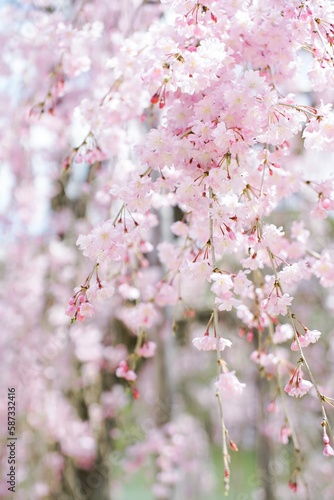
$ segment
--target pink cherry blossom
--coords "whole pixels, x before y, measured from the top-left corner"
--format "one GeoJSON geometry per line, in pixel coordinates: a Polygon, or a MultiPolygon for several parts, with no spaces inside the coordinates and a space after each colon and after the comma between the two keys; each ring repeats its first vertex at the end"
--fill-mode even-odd
{"type": "Polygon", "coordinates": [[[276,400],[275,402],[274,400],[270,402],[267,407],[267,412],[270,413],[276,413],[277,411],[277,407],[276,400]]]}
{"type": "Polygon", "coordinates": [[[232,396],[241,395],[246,385],[245,383],[241,383],[236,376],[235,371],[229,372],[221,373],[218,380],[215,384],[216,388],[225,396],[232,396]]]}
{"type": "MultiPolygon", "coordinates": [[[[309,344],[308,340],[305,336],[301,335],[298,334],[298,338],[300,346],[303,347],[307,347],[309,344]]],[[[298,351],[299,349],[299,347],[297,341],[293,341],[290,347],[292,351],[298,351]]]]}
{"type": "Polygon", "coordinates": [[[280,433],[280,437],[279,439],[282,444],[288,444],[289,442],[289,438],[291,435],[291,429],[287,426],[283,426],[281,429],[280,433]]]}
{"type": "MultiPolygon", "coordinates": [[[[314,343],[318,341],[322,333],[317,330],[315,330],[309,331],[311,330],[306,329],[304,335],[299,335],[298,333],[299,344],[300,342],[301,347],[306,347],[312,343],[314,343]]],[[[291,345],[291,350],[296,351],[299,349],[297,341],[294,341],[291,345]]]]}
{"type": "Polygon", "coordinates": [[[327,252],[324,252],[317,261],[313,264],[313,271],[316,276],[320,279],[320,283],[326,288],[330,287],[334,285],[334,256],[327,252]]]}
{"type": "Polygon", "coordinates": [[[211,288],[212,291],[217,295],[223,294],[224,293],[230,290],[233,286],[233,282],[231,276],[218,273],[214,273],[210,275],[210,280],[214,282],[211,288]]]}
{"type": "Polygon", "coordinates": [[[223,351],[226,347],[230,347],[232,346],[232,342],[227,339],[220,337],[215,338],[208,335],[203,335],[203,337],[198,337],[193,339],[192,342],[193,346],[200,350],[208,351],[215,350],[223,351]]]}
{"type": "MultiPolygon", "coordinates": [[[[19,2],[1,1],[1,117],[0,232],[0,264],[2,284],[0,294],[2,373],[5,387],[18,387],[17,415],[21,434],[16,498],[61,498],[71,491],[79,496],[109,491],[124,497],[123,484],[137,470],[151,480],[151,493],[160,498],[214,498],[214,480],[210,457],[210,429],[221,444],[225,490],[234,471],[224,450],[232,432],[239,435],[240,449],[252,445],[248,430],[262,431],[286,444],[291,439],[306,459],[297,461],[288,486],[303,497],[303,477],[320,498],[332,497],[331,472],[315,454],[334,455],[330,435],[317,444],[313,419],[324,406],[330,423],[332,399],[321,394],[331,390],[333,341],[331,333],[334,297],[334,248],[332,240],[334,123],[333,6],[332,0],[232,0],[177,0],[85,1],[27,0],[19,2]],[[315,385],[314,398],[278,405],[282,375],[294,364],[299,343],[304,352],[284,390],[291,396],[302,397],[315,385]],[[259,390],[272,400],[268,408],[279,410],[263,423],[261,410],[254,412],[259,390]],[[221,413],[214,407],[216,398],[204,378],[216,373],[221,413]],[[115,456],[109,449],[119,452],[126,474],[108,474],[115,456]],[[323,344],[320,332],[303,326],[319,316],[328,334],[323,344]],[[223,351],[233,343],[217,334],[221,330],[235,336],[234,349],[223,351]],[[268,390],[257,384],[257,373],[265,375],[268,390]],[[91,491],[94,476],[101,478],[101,490],[91,491]],[[240,383],[233,370],[237,367],[247,384],[240,383]],[[153,338],[160,346],[153,363],[145,361],[157,351],[153,338]],[[196,350],[217,351],[213,356],[199,355],[196,350]],[[303,379],[302,360],[312,382],[303,379]]],[[[279,484],[288,471],[258,489],[286,498],[287,485],[279,484]]],[[[1,404],[0,421],[6,420],[8,406],[1,404]]],[[[0,482],[0,497],[9,486],[0,482]]]]}
{"type": "Polygon", "coordinates": [[[297,397],[301,397],[305,395],[313,386],[313,385],[310,381],[306,380],[300,378],[299,380],[294,383],[294,385],[293,385],[289,383],[284,387],[285,392],[286,392],[291,396],[297,397]]]}
{"type": "Polygon", "coordinates": [[[274,293],[272,293],[270,297],[262,302],[262,305],[269,315],[275,317],[279,315],[287,315],[287,308],[291,305],[293,298],[286,293],[281,296],[279,296],[274,293]]]}
{"type": "Polygon", "coordinates": [[[272,353],[260,352],[256,350],[251,353],[250,358],[253,361],[261,366],[265,368],[266,373],[270,375],[274,375],[276,373],[278,361],[279,361],[277,357],[272,353]]]}
{"type": "Polygon", "coordinates": [[[284,390],[286,392],[291,396],[296,397],[301,397],[305,395],[314,386],[310,381],[303,379],[302,371],[299,366],[295,371],[288,383],[285,385],[284,390]]]}
{"type": "Polygon", "coordinates": [[[135,372],[129,368],[129,367],[126,361],[121,361],[117,369],[116,370],[116,376],[120,378],[125,378],[126,380],[131,382],[136,380],[137,376],[135,372]]]}
{"type": "Polygon", "coordinates": [[[288,485],[291,490],[296,493],[298,490],[298,485],[296,481],[292,482],[291,480],[288,485]]]}
{"type": "Polygon", "coordinates": [[[330,441],[326,431],[326,427],[324,421],[323,424],[323,442],[324,444],[323,455],[327,457],[334,456],[334,451],[332,447],[329,445],[330,441]]]}
{"type": "Polygon", "coordinates": [[[93,317],[95,313],[95,310],[93,306],[88,302],[83,302],[79,307],[77,313],[77,319],[79,320],[93,317]]]}
{"type": "Polygon", "coordinates": [[[327,457],[334,456],[334,451],[332,447],[328,444],[325,444],[323,452],[323,455],[327,457]]]}
{"type": "Polygon", "coordinates": [[[146,341],[142,346],[138,348],[137,352],[139,356],[146,358],[152,357],[155,355],[156,347],[157,347],[155,342],[150,341],[146,341]]]}
{"type": "Polygon", "coordinates": [[[276,343],[282,343],[292,338],[293,338],[294,332],[292,327],[290,324],[286,323],[287,324],[280,324],[275,327],[275,331],[273,335],[273,342],[276,343]]]}
{"type": "Polygon", "coordinates": [[[74,316],[77,311],[77,307],[73,304],[69,304],[68,308],[66,310],[65,314],[70,317],[74,317],[74,316]]]}

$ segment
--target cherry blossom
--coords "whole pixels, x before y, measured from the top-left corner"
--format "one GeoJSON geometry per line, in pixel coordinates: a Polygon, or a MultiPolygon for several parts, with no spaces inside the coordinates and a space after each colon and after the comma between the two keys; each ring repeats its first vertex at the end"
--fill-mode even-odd
{"type": "Polygon", "coordinates": [[[285,426],[284,425],[281,429],[280,434],[280,438],[279,438],[281,443],[283,444],[287,444],[289,443],[289,439],[291,435],[291,430],[289,427],[285,426]]]}
{"type": "Polygon", "coordinates": [[[325,444],[323,452],[323,455],[327,457],[334,456],[334,451],[332,447],[328,444],[325,444]]]}
{"type": "Polygon", "coordinates": [[[147,358],[154,356],[156,349],[156,343],[151,341],[146,341],[142,346],[137,349],[137,351],[138,355],[142,357],[147,358]]]}
{"type": "MultiPolygon", "coordinates": [[[[334,151],[333,68],[334,23],[332,1],[194,1],[61,2],[4,2],[1,9],[2,74],[1,167],[0,226],[4,236],[0,249],[1,287],[0,300],[4,383],[18,386],[20,424],[22,428],[17,499],[75,495],[84,471],[95,476],[116,450],[128,457],[120,480],[103,471],[102,488],[123,497],[122,484],[152,456],[151,491],[156,497],[213,497],[208,443],[221,439],[225,494],[235,465],[225,449],[237,447],[228,435],[237,432],[239,452],[253,445],[254,428],[264,430],[280,444],[290,443],[297,462],[288,486],[306,498],[316,494],[330,499],[332,477],[317,455],[331,456],[334,452],[324,429],[323,443],[311,433],[320,410],[329,429],[332,413],[330,356],[332,352],[334,248],[331,240],[334,196],[331,155],[334,151]],[[295,363],[295,351],[302,357],[284,390],[299,399],[314,386],[314,397],[285,403],[282,380],[295,363]],[[254,419],[254,400],[269,407],[267,427],[260,410],[254,419]],[[327,335],[303,326],[315,322],[327,335]],[[205,377],[216,378],[216,396],[205,377]],[[204,356],[196,350],[216,351],[214,356],[204,356]],[[311,494],[306,492],[303,477],[311,484],[311,494]],[[258,371],[266,379],[257,384],[258,371]],[[226,330],[231,340],[219,336],[226,330]]],[[[287,485],[279,485],[270,496],[286,498],[287,485]]],[[[6,419],[6,405],[0,405],[0,419],[6,419]]],[[[275,489],[273,481],[267,481],[266,488],[275,489]]],[[[106,495],[96,488],[96,498],[106,495]]]]}
{"type": "Polygon", "coordinates": [[[277,366],[279,360],[276,356],[271,353],[259,352],[258,350],[254,350],[250,356],[250,359],[256,363],[263,367],[268,375],[274,375],[276,371],[276,364],[277,366]]]}
{"type": "Polygon", "coordinates": [[[230,372],[225,372],[220,374],[218,380],[215,384],[216,388],[225,396],[232,396],[241,395],[246,385],[245,383],[241,383],[236,376],[234,371],[230,372]]]}
{"type": "Polygon", "coordinates": [[[289,483],[289,487],[292,491],[296,493],[298,490],[298,486],[297,482],[291,482],[291,480],[289,483]]]}
{"type": "Polygon", "coordinates": [[[287,324],[280,324],[276,326],[275,331],[273,335],[273,342],[276,343],[281,343],[293,338],[294,332],[292,327],[290,324],[286,323],[287,324]]]}
{"type": "MultiPolygon", "coordinates": [[[[306,329],[304,335],[300,335],[298,334],[297,333],[299,342],[302,347],[306,347],[312,343],[314,343],[318,341],[322,333],[317,330],[310,330],[306,329]]],[[[291,350],[296,351],[300,350],[297,341],[294,341],[291,345],[291,350]]]]}
{"type": "Polygon", "coordinates": [[[323,422],[323,440],[324,446],[323,455],[327,457],[334,456],[334,451],[332,447],[329,445],[330,441],[326,431],[326,426],[323,422]]]}
{"type": "Polygon", "coordinates": [[[274,317],[280,315],[287,315],[287,307],[291,305],[293,298],[286,293],[281,296],[272,293],[270,297],[262,302],[262,305],[269,315],[274,317]]]}
{"type": "Polygon", "coordinates": [[[294,372],[291,378],[284,388],[284,391],[288,393],[289,396],[297,397],[301,397],[308,393],[313,386],[313,385],[310,381],[303,379],[303,376],[300,365],[294,372]]]}
{"type": "Polygon", "coordinates": [[[326,252],[320,256],[319,260],[316,261],[313,266],[313,271],[316,276],[320,278],[320,282],[323,286],[327,288],[333,286],[334,282],[334,260],[333,256],[326,252]]]}
{"type": "Polygon", "coordinates": [[[202,350],[206,351],[215,350],[223,351],[226,347],[230,347],[232,346],[232,342],[227,339],[220,337],[215,338],[208,335],[203,335],[203,337],[197,337],[192,340],[192,342],[193,346],[197,348],[198,350],[202,350]]]}
{"type": "Polygon", "coordinates": [[[78,309],[76,319],[80,321],[82,321],[86,319],[87,318],[91,318],[94,314],[95,310],[93,306],[87,301],[81,304],[78,309]]]}
{"type": "Polygon", "coordinates": [[[136,380],[137,376],[135,372],[129,368],[129,367],[126,361],[121,361],[117,369],[116,370],[116,376],[120,378],[124,378],[128,381],[132,382],[136,380]]]}

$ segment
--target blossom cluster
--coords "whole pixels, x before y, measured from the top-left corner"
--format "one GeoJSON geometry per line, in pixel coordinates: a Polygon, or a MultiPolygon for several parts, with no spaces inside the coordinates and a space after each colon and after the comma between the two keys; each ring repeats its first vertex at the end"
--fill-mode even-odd
{"type": "MultiPolygon", "coordinates": [[[[21,407],[27,418],[22,457],[22,484],[28,483],[33,433],[40,436],[54,452],[48,452],[41,474],[50,477],[50,487],[42,481],[22,494],[35,498],[61,495],[67,478],[96,467],[103,449],[99,437],[106,435],[109,444],[115,436],[108,432],[117,425],[117,412],[127,404],[127,390],[134,397],[151,394],[144,376],[148,373],[153,392],[152,357],[158,366],[160,390],[167,401],[168,376],[184,367],[180,379],[193,369],[195,355],[210,359],[217,371],[214,391],[207,385],[204,394],[188,392],[208,409],[211,396],[219,401],[222,416],[235,407],[245,408],[246,393],[254,388],[254,370],[271,383],[270,424],[277,426],[275,433],[261,424],[261,431],[300,451],[284,399],[287,394],[296,398],[294,409],[318,398],[323,415],[325,403],[331,406],[332,376],[327,365],[320,368],[317,359],[328,359],[325,349],[334,350],[325,317],[334,314],[334,248],[329,238],[334,206],[334,180],[314,171],[334,149],[333,68],[334,14],[331,0],[188,1],[178,0],[77,3],[27,0],[1,6],[3,54],[0,64],[10,83],[1,85],[0,96],[8,116],[1,121],[1,153],[9,195],[1,197],[1,231],[8,236],[8,250],[0,252],[4,281],[0,307],[4,324],[3,351],[11,353],[5,365],[9,374],[20,364],[30,386],[21,407]],[[185,324],[192,324],[194,317],[206,324],[191,341],[185,324]],[[175,363],[169,347],[174,339],[178,349],[185,347],[184,359],[175,363]],[[71,324],[63,314],[65,296],[70,297],[66,312],[71,324]],[[317,384],[312,367],[322,380],[317,384]],[[321,300],[324,311],[316,308],[321,300]]],[[[202,435],[197,424],[187,419],[165,427],[137,447],[139,464],[148,449],[159,456],[154,494],[161,499],[182,483],[181,470],[201,470],[191,454],[202,455],[189,435],[202,435]]],[[[326,419],[323,434],[324,456],[332,456],[332,439],[326,419]]],[[[220,417],[223,445],[232,422],[220,417]]],[[[225,487],[229,476],[229,455],[224,451],[225,487]]],[[[290,486],[296,492],[299,475],[292,475],[290,486]]],[[[245,418],[241,427],[248,424],[246,412],[238,411],[245,418]]]]}

